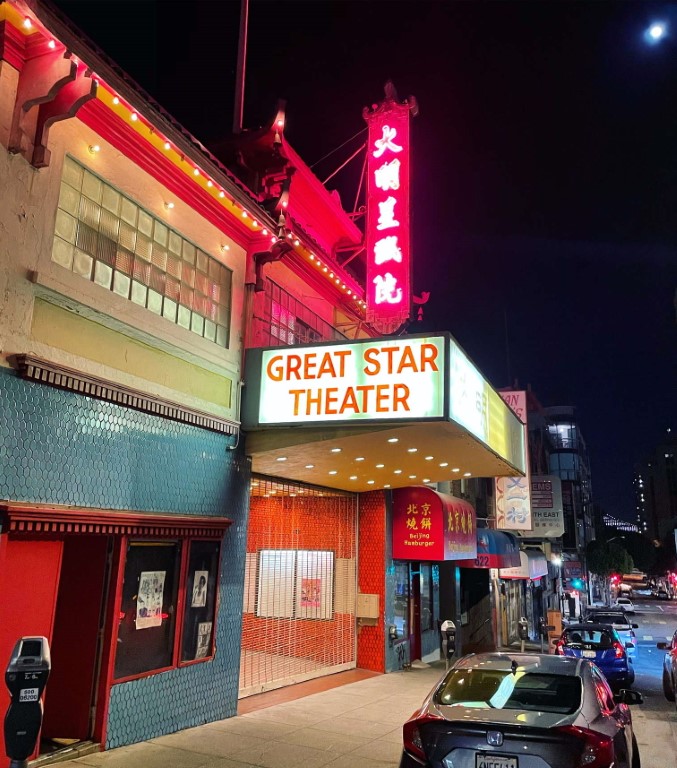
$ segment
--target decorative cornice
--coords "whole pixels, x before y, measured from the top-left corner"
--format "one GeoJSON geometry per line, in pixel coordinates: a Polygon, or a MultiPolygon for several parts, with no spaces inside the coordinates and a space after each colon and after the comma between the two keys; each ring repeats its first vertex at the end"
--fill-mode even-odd
{"type": "Polygon", "coordinates": [[[18,503],[0,501],[0,533],[23,533],[49,535],[77,534],[84,535],[123,535],[159,538],[182,537],[221,538],[232,522],[230,518],[130,512],[90,508],[18,503]]]}
{"type": "Polygon", "coordinates": [[[234,435],[239,433],[239,423],[221,418],[102,379],[38,358],[26,354],[14,356],[12,360],[23,378],[55,387],[76,392],[137,410],[225,434],[234,435]]]}

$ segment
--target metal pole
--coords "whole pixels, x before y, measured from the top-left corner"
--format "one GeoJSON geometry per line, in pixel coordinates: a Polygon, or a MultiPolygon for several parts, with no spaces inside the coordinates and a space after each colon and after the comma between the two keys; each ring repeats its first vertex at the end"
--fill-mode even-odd
{"type": "Polygon", "coordinates": [[[243,122],[244,97],[246,70],[247,37],[248,21],[248,6],[249,0],[241,0],[240,21],[236,79],[236,86],[234,102],[233,127],[233,133],[236,134],[242,132],[243,122]]]}

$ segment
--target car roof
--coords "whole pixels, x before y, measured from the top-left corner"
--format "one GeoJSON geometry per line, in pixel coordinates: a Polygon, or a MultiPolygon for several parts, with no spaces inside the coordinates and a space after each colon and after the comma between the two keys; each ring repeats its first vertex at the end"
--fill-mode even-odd
{"type": "Polygon", "coordinates": [[[454,664],[453,669],[481,668],[487,670],[511,671],[513,662],[517,663],[521,667],[544,674],[553,674],[571,676],[580,675],[581,659],[547,654],[513,653],[486,653],[470,654],[461,658],[454,664]]]}

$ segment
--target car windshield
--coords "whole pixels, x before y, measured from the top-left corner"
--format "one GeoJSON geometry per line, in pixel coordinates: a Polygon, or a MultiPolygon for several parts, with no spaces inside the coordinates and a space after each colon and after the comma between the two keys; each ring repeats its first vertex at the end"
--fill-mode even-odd
{"type": "Polygon", "coordinates": [[[453,669],[436,693],[435,700],[438,704],[476,708],[489,708],[527,710],[567,714],[573,713],[580,707],[582,686],[580,678],[573,675],[553,675],[517,668],[514,673],[508,670],[482,669],[453,669]]]}
{"type": "Polygon", "coordinates": [[[575,645],[584,644],[595,650],[603,650],[613,647],[614,638],[610,631],[602,629],[585,629],[581,627],[570,629],[564,632],[564,639],[565,645],[575,645]]]}
{"type": "Polygon", "coordinates": [[[585,620],[589,623],[611,624],[616,627],[629,629],[631,628],[629,620],[622,614],[615,614],[611,613],[607,614],[599,613],[589,617],[585,620]]]}

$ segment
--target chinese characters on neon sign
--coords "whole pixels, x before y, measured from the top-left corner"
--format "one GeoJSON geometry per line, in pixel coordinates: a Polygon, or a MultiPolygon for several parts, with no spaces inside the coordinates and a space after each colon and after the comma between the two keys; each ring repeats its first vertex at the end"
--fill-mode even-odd
{"type": "Polygon", "coordinates": [[[409,317],[411,297],[409,170],[409,124],[411,108],[408,103],[399,103],[388,95],[385,100],[372,111],[363,113],[368,125],[367,171],[368,175],[366,237],[368,266],[367,273],[367,318],[381,333],[392,333],[409,317]]]}

